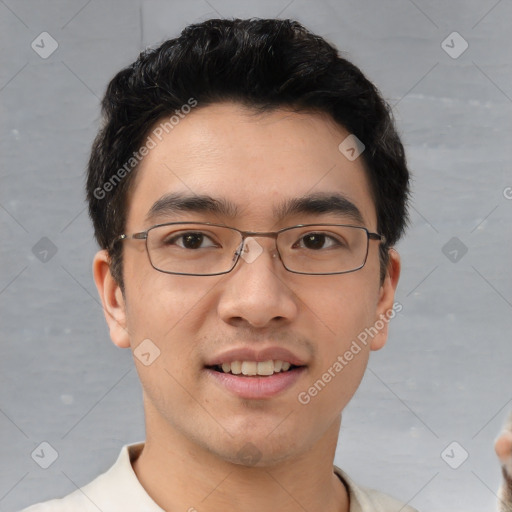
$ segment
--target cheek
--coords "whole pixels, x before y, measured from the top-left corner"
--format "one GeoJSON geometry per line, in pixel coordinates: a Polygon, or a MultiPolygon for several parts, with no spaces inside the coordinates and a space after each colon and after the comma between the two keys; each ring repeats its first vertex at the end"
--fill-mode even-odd
{"type": "Polygon", "coordinates": [[[201,341],[200,333],[209,313],[215,310],[211,303],[210,289],[215,286],[214,280],[208,282],[185,276],[166,275],[151,268],[149,272],[143,274],[142,278],[127,284],[126,292],[127,322],[132,348],[136,357],[140,343],[149,339],[157,348],[159,352],[158,363],[174,374],[184,374],[184,378],[190,378],[190,370],[199,364],[198,357],[201,341]],[[187,373],[183,372],[185,367],[189,369],[187,373]]]}
{"type": "Polygon", "coordinates": [[[171,405],[178,402],[183,405],[190,401],[190,407],[195,404],[183,389],[190,389],[196,377],[195,367],[197,363],[197,349],[199,341],[196,334],[201,316],[199,312],[204,300],[205,287],[185,278],[160,273],[151,268],[150,273],[144,273],[143,278],[132,282],[126,288],[127,321],[136,368],[145,393],[153,404],[162,414],[173,409],[171,405]]]}
{"type": "Polygon", "coordinates": [[[148,264],[141,262],[140,266],[133,265],[131,274],[125,273],[127,313],[127,322],[133,335],[150,337],[152,335],[158,338],[167,337],[174,330],[179,330],[184,325],[194,321],[194,309],[200,307],[209,287],[198,281],[193,277],[177,276],[160,272],[154,269],[148,264]]]}
{"type": "Polygon", "coordinates": [[[347,342],[355,338],[374,321],[378,298],[378,273],[371,271],[365,273],[366,267],[356,272],[334,276],[326,276],[318,281],[312,286],[302,289],[301,293],[297,287],[296,293],[300,298],[304,308],[303,315],[315,323],[322,333],[322,337],[328,339],[328,346],[336,351],[342,351],[347,342]]]}
{"type": "Polygon", "coordinates": [[[305,394],[302,403],[310,401],[319,412],[324,412],[328,415],[339,413],[348,402],[359,385],[365,371],[369,356],[370,341],[364,330],[374,324],[377,288],[364,281],[364,274],[338,275],[337,282],[325,281],[324,286],[314,287],[305,299],[305,311],[310,311],[307,315],[315,326],[312,333],[317,349],[315,363],[311,368],[308,387],[302,390],[305,394]]]}

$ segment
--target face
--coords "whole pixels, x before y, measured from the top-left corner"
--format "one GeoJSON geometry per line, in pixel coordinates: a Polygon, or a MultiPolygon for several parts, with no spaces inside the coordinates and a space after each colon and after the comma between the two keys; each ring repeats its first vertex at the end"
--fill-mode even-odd
{"type": "MultiPolygon", "coordinates": [[[[254,260],[241,258],[232,272],[218,276],[183,276],[166,274],[152,268],[146,252],[144,240],[124,240],[124,296],[107,271],[105,252],[98,253],[93,270],[106,310],[112,338],[118,346],[136,348],[144,341],[146,363],[159,353],[150,365],[134,358],[144,391],[146,418],[154,436],[180,435],[194,446],[222,459],[243,464],[253,451],[262,466],[301,456],[327,436],[337,435],[341,412],[359,386],[371,349],[378,349],[386,342],[387,322],[381,322],[391,309],[399,270],[397,253],[392,253],[388,274],[383,284],[379,278],[379,241],[369,241],[368,260],[361,270],[340,275],[301,275],[287,272],[275,251],[275,241],[270,238],[253,238],[263,251],[254,260]],[[246,369],[255,368],[254,362],[283,360],[292,364],[291,369],[270,376],[227,375],[217,365],[234,361],[247,361],[246,369]],[[361,334],[380,320],[378,335],[368,336],[363,344],[361,334]]],[[[249,231],[268,232],[299,224],[321,223],[364,225],[371,232],[377,232],[376,214],[362,160],[349,161],[337,148],[349,134],[324,114],[298,114],[282,110],[260,115],[229,102],[195,109],[152,149],[139,166],[129,201],[126,233],[143,231],[156,224],[181,221],[211,222],[249,231]],[[186,197],[208,196],[218,201],[210,204],[210,207],[159,208],[151,218],[147,217],[154,204],[169,193],[186,197]],[[340,196],[345,209],[333,206],[315,213],[311,207],[284,208],[298,198],[340,196]],[[231,205],[212,212],[211,204],[231,205]],[[358,221],[353,209],[347,210],[349,202],[359,211],[358,221]]],[[[262,371],[271,371],[272,365],[265,363],[262,371]]]]}

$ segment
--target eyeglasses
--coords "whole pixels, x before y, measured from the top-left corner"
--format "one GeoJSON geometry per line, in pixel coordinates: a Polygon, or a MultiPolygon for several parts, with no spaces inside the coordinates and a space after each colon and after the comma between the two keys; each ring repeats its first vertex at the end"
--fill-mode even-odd
{"type": "Polygon", "coordinates": [[[370,232],[365,227],[333,224],[307,224],[288,227],[275,232],[261,232],[243,231],[222,225],[198,222],[174,222],[152,226],[148,230],[129,235],[125,234],[121,235],[114,240],[112,246],[119,241],[130,239],[145,240],[148,257],[153,268],[163,273],[196,276],[211,276],[225,274],[232,271],[241,257],[248,262],[254,261],[264,249],[253,239],[256,237],[267,237],[276,239],[276,252],[286,270],[297,274],[320,275],[343,274],[361,269],[366,263],[370,240],[376,240],[385,245],[385,236],[370,232]]]}

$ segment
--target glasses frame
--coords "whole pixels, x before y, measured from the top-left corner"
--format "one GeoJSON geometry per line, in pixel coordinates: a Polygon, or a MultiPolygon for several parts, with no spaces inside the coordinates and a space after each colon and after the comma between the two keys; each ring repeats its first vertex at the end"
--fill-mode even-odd
{"type": "Polygon", "coordinates": [[[283,228],[277,231],[265,232],[245,231],[232,227],[221,224],[202,222],[187,221],[183,222],[176,222],[162,223],[151,226],[147,230],[130,234],[121,234],[112,241],[111,248],[118,242],[131,239],[138,240],[145,240],[146,252],[151,266],[156,270],[165,274],[195,276],[200,277],[223,275],[231,272],[236,266],[239,261],[245,245],[245,240],[250,237],[261,237],[272,238],[276,241],[275,248],[283,267],[289,272],[296,274],[307,275],[336,275],[354,272],[363,268],[366,263],[368,257],[370,240],[376,240],[385,246],[386,240],[385,236],[377,233],[371,232],[366,228],[361,226],[345,224],[323,223],[300,224],[283,228]],[[147,243],[149,231],[163,226],[182,225],[188,225],[190,224],[226,228],[238,232],[241,236],[242,240],[240,245],[236,251],[234,261],[230,269],[226,271],[208,274],[181,273],[162,270],[154,266],[147,243]],[[363,262],[359,267],[347,271],[337,272],[320,273],[300,272],[289,269],[283,262],[277,243],[277,238],[280,233],[293,229],[312,226],[329,226],[346,227],[359,229],[365,232],[367,237],[366,253],[363,262]]]}

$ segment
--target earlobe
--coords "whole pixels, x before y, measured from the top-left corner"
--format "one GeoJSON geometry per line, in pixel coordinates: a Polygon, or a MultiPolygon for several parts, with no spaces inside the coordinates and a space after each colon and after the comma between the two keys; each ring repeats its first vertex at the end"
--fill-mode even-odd
{"type": "Polygon", "coordinates": [[[125,300],[119,285],[114,279],[110,271],[110,261],[106,250],[99,250],[95,256],[93,262],[93,274],[95,283],[102,303],[105,316],[110,332],[110,336],[114,344],[121,348],[126,348],[130,347],[130,337],[127,329],[125,300]]]}
{"type": "Polygon", "coordinates": [[[375,326],[378,330],[378,332],[371,341],[371,350],[379,350],[384,346],[387,340],[389,323],[394,316],[401,310],[401,305],[396,305],[394,301],[395,293],[399,278],[401,266],[400,261],[400,257],[398,253],[395,249],[391,248],[389,251],[389,259],[385,278],[379,290],[379,297],[376,312],[375,326]]]}

